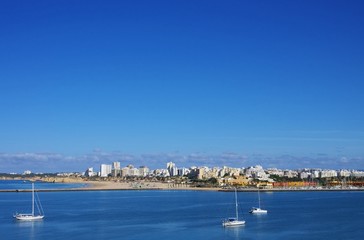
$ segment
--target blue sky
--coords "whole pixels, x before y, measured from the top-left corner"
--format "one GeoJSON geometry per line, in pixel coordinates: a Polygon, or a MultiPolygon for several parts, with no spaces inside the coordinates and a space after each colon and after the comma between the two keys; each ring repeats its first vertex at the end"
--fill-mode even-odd
{"type": "Polygon", "coordinates": [[[123,165],[130,163],[162,168],[169,159],[187,167],[192,165],[241,166],[261,164],[265,167],[293,168],[300,167],[345,168],[364,168],[364,28],[363,3],[358,1],[97,1],[1,1],[0,9],[0,172],[23,171],[25,167],[35,171],[80,171],[90,166],[97,167],[99,163],[120,160],[123,165]]]}

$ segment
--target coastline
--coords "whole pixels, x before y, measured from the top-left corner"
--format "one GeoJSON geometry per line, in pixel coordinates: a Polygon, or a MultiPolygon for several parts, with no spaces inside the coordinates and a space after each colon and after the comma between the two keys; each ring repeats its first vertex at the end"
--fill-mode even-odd
{"type": "MultiPolygon", "coordinates": [[[[32,182],[38,182],[56,183],[81,184],[85,185],[81,187],[57,188],[49,188],[45,189],[39,188],[36,189],[37,192],[46,192],[69,191],[112,191],[135,190],[183,190],[216,191],[222,189],[220,188],[197,187],[193,187],[183,184],[178,184],[158,182],[140,181],[86,181],[78,179],[68,179],[64,181],[66,179],[25,179],[32,182]]],[[[0,189],[0,192],[28,192],[32,190],[28,189],[22,189],[0,189]]],[[[13,180],[19,180],[17,179],[10,179],[13,180]]]]}
{"type": "MultiPolygon", "coordinates": [[[[192,187],[187,185],[183,185],[168,183],[159,182],[133,181],[126,182],[110,181],[66,181],[71,184],[74,183],[76,184],[83,183],[86,185],[82,187],[72,188],[37,189],[36,192],[50,192],[73,191],[115,191],[138,190],[151,190],[174,191],[215,191],[228,192],[233,191],[233,188],[209,187],[192,187]]],[[[264,189],[260,189],[261,192],[289,192],[293,191],[295,192],[302,191],[300,192],[317,191],[364,191],[364,188],[352,188],[349,187],[345,188],[280,188],[264,189]]],[[[28,192],[32,190],[26,189],[0,189],[0,192],[28,192]]],[[[239,188],[238,191],[241,192],[255,192],[259,190],[256,188],[239,188]]]]}

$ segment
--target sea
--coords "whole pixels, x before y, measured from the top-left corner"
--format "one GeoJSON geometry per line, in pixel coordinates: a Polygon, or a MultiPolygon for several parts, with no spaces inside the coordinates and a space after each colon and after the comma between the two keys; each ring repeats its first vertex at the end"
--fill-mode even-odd
{"type": "MultiPolygon", "coordinates": [[[[224,218],[235,216],[235,201],[234,192],[167,190],[124,190],[122,191],[82,191],[38,192],[45,214],[45,218],[39,221],[29,222],[16,221],[13,217],[14,212],[29,212],[31,207],[31,192],[0,192],[0,240],[50,240],[64,239],[91,240],[105,239],[156,240],[166,239],[179,240],[189,240],[210,239],[216,240],[261,239],[331,239],[364,239],[364,191],[320,191],[300,192],[296,191],[278,192],[260,192],[262,208],[267,209],[269,214],[261,215],[252,215],[248,213],[250,208],[258,205],[258,196],[256,192],[238,192],[239,212],[239,218],[246,221],[245,226],[224,228],[221,223],[224,218]]],[[[24,188],[31,188],[30,183],[6,181],[0,181],[0,190],[11,184],[19,189],[24,188]]],[[[37,183],[36,188],[43,188],[49,186],[45,183],[37,183]]],[[[48,188],[64,188],[64,186],[55,184],[48,188]]]]}

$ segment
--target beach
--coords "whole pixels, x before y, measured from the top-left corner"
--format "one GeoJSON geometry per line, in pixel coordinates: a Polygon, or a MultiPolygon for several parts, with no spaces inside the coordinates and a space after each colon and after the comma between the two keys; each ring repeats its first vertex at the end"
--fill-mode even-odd
{"type": "MultiPolygon", "coordinates": [[[[222,189],[215,187],[196,187],[185,184],[178,184],[165,182],[149,181],[142,180],[136,181],[129,181],[111,180],[105,181],[101,180],[97,181],[87,180],[79,178],[60,178],[38,178],[6,179],[9,180],[27,181],[34,182],[38,182],[49,183],[47,189],[43,189],[40,185],[35,191],[99,191],[127,190],[188,190],[211,191],[216,191],[222,189]],[[56,186],[53,189],[52,184],[68,184],[68,186],[63,188],[63,187],[56,186]],[[72,184],[78,185],[73,188],[72,184]]],[[[0,192],[27,192],[31,190],[25,189],[22,185],[18,187],[11,189],[0,189],[0,192]]]]}
{"type": "Polygon", "coordinates": [[[85,190],[136,190],[140,189],[151,190],[191,190],[216,191],[222,188],[193,187],[185,184],[164,183],[162,182],[134,181],[126,182],[122,181],[118,182],[108,181],[88,181],[86,187],[85,185],[85,190]]]}
{"type": "MultiPolygon", "coordinates": [[[[42,183],[48,183],[47,187],[43,189],[42,184],[38,184],[36,191],[41,192],[73,191],[100,191],[145,190],[183,191],[232,191],[235,187],[197,187],[192,185],[153,181],[139,180],[132,181],[118,180],[87,180],[80,178],[30,178],[26,179],[21,179],[21,181],[26,181],[42,183]],[[64,186],[58,186],[52,184],[67,184],[64,186]]],[[[260,189],[261,192],[299,191],[364,191],[364,188],[345,187],[335,188],[325,188],[319,187],[315,188],[311,187],[293,187],[289,188],[278,188],[260,189]]],[[[1,189],[0,187],[0,192],[28,192],[31,190],[22,185],[20,185],[13,188],[1,189]]],[[[259,190],[254,187],[238,187],[238,192],[254,192],[259,190]]],[[[20,181],[20,179],[10,179],[12,180],[16,180],[20,181]]]]}
{"type": "MultiPolygon", "coordinates": [[[[233,191],[234,188],[210,187],[196,187],[185,185],[157,182],[116,182],[104,181],[106,182],[98,181],[89,181],[87,185],[83,188],[77,190],[91,190],[89,191],[96,190],[145,190],[181,190],[204,191],[233,191]]],[[[294,191],[364,191],[364,188],[350,188],[345,188],[278,188],[264,189],[260,189],[260,191],[265,192],[294,191]]],[[[255,192],[259,190],[257,188],[249,187],[242,188],[238,188],[238,191],[245,192],[255,192]]]]}

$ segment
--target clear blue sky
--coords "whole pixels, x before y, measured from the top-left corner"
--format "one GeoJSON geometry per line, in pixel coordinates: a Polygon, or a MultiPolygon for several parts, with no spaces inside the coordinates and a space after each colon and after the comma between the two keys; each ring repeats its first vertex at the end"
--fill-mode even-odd
{"type": "Polygon", "coordinates": [[[41,171],[52,171],[61,166],[63,170],[83,170],[91,165],[106,161],[121,160],[123,166],[130,162],[164,168],[166,160],[172,160],[187,167],[193,165],[234,165],[261,164],[265,167],[288,167],[364,168],[364,3],[360,1],[167,1],[0,1],[0,172],[23,170],[18,164],[41,171]],[[223,160],[228,154],[229,160],[223,160]]]}

